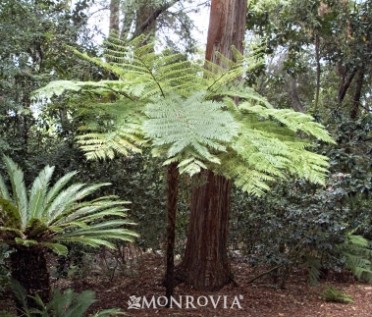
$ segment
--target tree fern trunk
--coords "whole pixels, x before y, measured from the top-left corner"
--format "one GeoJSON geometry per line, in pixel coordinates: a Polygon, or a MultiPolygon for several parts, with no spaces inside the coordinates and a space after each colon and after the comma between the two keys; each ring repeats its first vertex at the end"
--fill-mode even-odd
{"type": "MultiPolygon", "coordinates": [[[[200,290],[218,290],[231,281],[231,275],[227,251],[228,225],[231,186],[230,181],[209,171],[204,171],[200,177],[205,183],[194,190],[192,194],[191,213],[188,236],[184,258],[177,271],[177,278],[200,290]]],[[[216,63],[220,63],[215,53],[218,51],[227,57],[232,58],[231,45],[242,51],[245,29],[247,6],[247,0],[212,0],[206,54],[206,59],[216,63]]]]}
{"type": "MultiPolygon", "coordinates": [[[[27,295],[34,296],[39,295],[45,304],[50,300],[50,287],[49,274],[45,255],[43,250],[32,248],[22,248],[12,253],[10,257],[12,278],[19,282],[21,286],[25,289],[27,295]]],[[[35,307],[35,302],[29,298],[27,302],[29,308],[35,307]]],[[[18,309],[22,308],[21,303],[16,300],[16,304],[18,309]]]]}
{"type": "Polygon", "coordinates": [[[175,237],[176,219],[177,207],[178,185],[178,179],[179,175],[177,165],[176,163],[172,163],[168,168],[167,173],[167,193],[168,197],[167,202],[168,217],[167,232],[167,248],[166,271],[165,283],[166,289],[166,296],[168,299],[168,303],[170,303],[170,299],[173,294],[174,286],[174,255],[175,237]]]}

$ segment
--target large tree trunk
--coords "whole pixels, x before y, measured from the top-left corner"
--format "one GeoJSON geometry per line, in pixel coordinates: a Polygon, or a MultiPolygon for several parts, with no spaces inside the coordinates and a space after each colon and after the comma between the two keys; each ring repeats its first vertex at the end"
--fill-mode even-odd
{"type": "MultiPolygon", "coordinates": [[[[218,290],[231,281],[231,275],[227,252],[228,223],[229,215],[229,207],[231,186],[230,181],[209,171],[204,171],[199,177],[203,184],[195,188],[192,195],[190,223],[185,253],[183,260],[177,270],[177,278],[200,290],[218,290]]],[[[214,52],[218,51],[228,58],[232,58],[231,49],[232,44],[242,52],[245,29],[247,0],[212,0],[206,54],[206,59],[219,64],[219,60],[214,52]]]]}
{"type": "MultiPolygon", "coordinates": [[[[30,248],[22,248],[12,253],[10,257],[11,265],[11,274],[13,279],[19,282],[29,296],[40,296],[44,303],[47,303],[50,299],[50,282],[48,269],[44,251],[40,249],[30,248]]],[[[27,302],[29,308],[35,307],[35,302],[28,297],[27,302]]],[[[22,308],[21,304],[16,298],[16,304],[18,309],[22,308]]]]}
{"type": "Polygon", "coordinates": [[[188,232],[188,236],[184,258],[179,268],[180,274],[176,277],[199,290],[217,290],[231,281],[232,282],[227,250],[228,224],[231,186],[230,181],[221,176],[216,175],[209,171],[205,171],[198,176],[198,182],[203,184],[194,189],[192,195],[190,222],[188,232]]]}

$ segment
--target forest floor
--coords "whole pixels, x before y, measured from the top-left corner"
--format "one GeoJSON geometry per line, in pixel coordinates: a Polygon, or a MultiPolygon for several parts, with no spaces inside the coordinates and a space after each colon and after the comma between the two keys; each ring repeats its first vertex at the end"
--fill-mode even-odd
{"type": "Polygon", "coordinates": [[[142,317],[148,316],[234,317],[372,317],[372,285],[357,283],[347,274],[330,275],[328,280],[320,282],[316,287],[309,287],[304,272],[291,275],[286,282],[285,290],[274,286],[272,278],[267,276],[252,283],[249,281],[258,274],[253,272],[251,266],[240,259],[232,259],[232,267],[237,285],[228,285],[218,292],[200,292],[189,288],[182,284],[176,287],[174,298],[183,300],[182,309],[176,307],[170,308],[159,307],[156,303],[149,308],[133,309],[128,309],[128,302],[130,296],[145,297],[148,303],[154,297],[156,302],[165,292],[162,282],[164,271],[163,257],[145,254],[139,261],[131,277],[125,276],[115,278],[114,283],[98,281],[92,278],[87,280],[78,282],[76,286],[82,289],[90,288],[95,290],[98,298],[97,307],[104,308],[117,307],[124,308],[125,316],[142,317]],[[348,304],[332,303],[324,301],[321,296],[322,292],[331,285],[353,297],[353,302],[348,304]],[[205,296],[209,299],[206,307],[200,307],[195,303],[195,310],[190,303],[188,310],[186,306],[186,295],[193,296],[195,302],[200,296],[200,304],[205,305],[205,296]],[[212,296],[216,305],[219,296],[221,296],[217,308],[214,308],[213,302],[209,296],[212,296]]]}
{"type": "MultiPolygon", "coordinates": [[[[82,279],[76,279],[73,283],[69,280],[60,280],[54,285],[61,288],[71,287],[78,291],[89,289],[96,291],[97,301],[94,306],[94,310],[117,307],[123,309],[124,316],[137,317],[157,316],[190,317],[372,317],[372,285],[357,283],[347,274],[331,274],[327,280],[320,282],[316,287],[311,287],[307,284],[305,272],[292,273],[286,281],[285,289],[277,288],[269,274],[253,282],[249,281],[258,274],[257,270],[253,271],[251,266],[238,258],[232,259],[232,268],[237,285],[228,285],[216,292],[202,292],[193,290],[182,284],[176,286],[174,298],[178,301],[182,299],[182,308],[178,308],[176,304],[171,308],[160,307],[165,291],[162,285],[164,270],[164,261],[161,256],[152,254],[144,254],[137,259],[124,274],[117,275],[112,281],[99,274],[82,279]],[[352,296],[354,302],[347,304],[331,303],[323,300],[321,294],[330,285],[352,296]],[[140,303],[145,297],[150,307],[135,309],[128,309],[128,302],[131,296],[139,297],[140,303]],[[194,309],[189,298],[189,306],[186,302],[186,295],[194,297],[194,309]],[[203,308],[197,304],[198,297],[200,305],[207,305],[203,308]],[[155,301],[151,303],[153,297],[155,301]]],[[[0,299],[0,310],[5,308],[0,299]]]]}

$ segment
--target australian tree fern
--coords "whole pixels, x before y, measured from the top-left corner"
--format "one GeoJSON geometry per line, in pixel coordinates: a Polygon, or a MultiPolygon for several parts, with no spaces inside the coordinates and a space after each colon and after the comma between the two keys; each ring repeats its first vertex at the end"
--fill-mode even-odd
{"type": "Polygon", "coordinates": [[[163,155],[165,164],[177,162],[180,171],[193,175],[204,169],[210,169],[231,179],[242,189],[253,194],[260,195],[269,190],[270,184],[276,180],[290,175],[306,179],[313,183],[324,184],[328,165],[327,158],[312,151],[314,141],[318,140],[329,143],[335,143],[321,124],[315,122],[311,116],[288,109],[275,109],[267,100],[252,89],[235,82],[256,65],[234,50],[234,61],[220,55],[221,65],[207,62],[203,64],[186,60],[183,55],[170,52],[166,50],[160,53],[155,52],[152,44],[142,45],[142,38],[130,43],[124,43],[116,39],[108,41],[106,45],[105,58],[94,58],[72,49],[75,54],[113,73],[119,79],[111,81],[89,82],[54,82],[38,91],[36,95],[48,98],[66,92],[71,95],[81,104],[80,111],[89,114],[87,123],[78,141],[88,158],[96,158],[113,157],[117,152],[126,155],[132,151],[138,151],[144,146],[152,146],[154,154],[163,155]],[[236,105],[237,98],[241,101],[236,105]]]}

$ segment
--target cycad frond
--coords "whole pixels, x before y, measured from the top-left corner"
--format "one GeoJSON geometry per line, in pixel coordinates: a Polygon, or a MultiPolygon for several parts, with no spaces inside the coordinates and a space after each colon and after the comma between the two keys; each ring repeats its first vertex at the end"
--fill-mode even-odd
{"type": "Polygon", "coordinates": [[[21,225],[20,223],[22,229],[25,229],[27,224],[28,218],[28,212],[27,214],[28,207],[28,203],[26,187],[24,181],[24,175],[21,169],[18,164],[17,164],[7,156],[4,156],[3,160],[7,169],[12,188],[14,204],[18,207],[20,217],[21,225]]]}
{"type": "Polygon", "coordinates": [[[79,242],[93,247],[102,246],[113,247],[113,240],[126,241],[131,241],[138,235],[124,227],[135,224],[127,220],[124,206],[127,202],[119,200],[113,196],[106,196],[90,201],[86,201],[89,196],[104,186],[110,185],[106,183],[89,185],[80,183],[67,186],[76,172],[72,172],[61,178],[49,189],[49,183],[55,167],[45,167],[34,181],[29,193],[29,202],[28,207],[23,213],[24,204],[19,198],[23,192],[27,196],[23,179],[23,173],[16,163],[9,158],[4,158],[8,171],[10,181],[13,189],[7,198],[3,195],[4,189],[0,191],[0,240],[14,247],[21,245],[25,247],[47,247],[58,253],[64,253],[67,249],[61,244],[69,242],[79,242]]]}
{"type": "Polygon", "coordinates": [[[54,167],[46,166],[39,174],[37,178],[34,181],[30,193],[29,209],[29,213],[31,218],[40,218],[41,214],[45,207],[45,203],[47,192],[52,175],[54,171],[54,167]]]}
{"type": "Polygon", "coordinates": [[[57,181],[49,190],[46,196],[45,206],[49,206],[55,198],[64,188],[72,179],[77,173],[78,172],[74,171],[66,174],[57,180],[57,181]]]}
{"type": "Polygon", "coordinates": [[[11,198],[10,197],[8,189],[2,176],[0,174],[0,196],[7,200],[11,198]]]}

